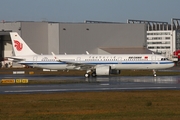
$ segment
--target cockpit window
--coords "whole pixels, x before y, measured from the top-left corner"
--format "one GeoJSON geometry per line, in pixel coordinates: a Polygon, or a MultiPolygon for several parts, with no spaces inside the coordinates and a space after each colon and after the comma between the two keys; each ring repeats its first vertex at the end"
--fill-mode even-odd
{"type": "Polygon", "coordinates": [[[168,58],[161,58],[161,62],[162,61],[170,60],[168,58]]]}

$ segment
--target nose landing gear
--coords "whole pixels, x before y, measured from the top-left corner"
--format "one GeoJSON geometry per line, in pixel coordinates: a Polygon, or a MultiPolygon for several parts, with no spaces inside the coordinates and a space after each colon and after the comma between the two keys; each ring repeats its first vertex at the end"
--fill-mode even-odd
{"type": "Polygon", "coordinates": [[[156,72],[157,71],[153,70],[153,76],[156,77],[156,72]]]}

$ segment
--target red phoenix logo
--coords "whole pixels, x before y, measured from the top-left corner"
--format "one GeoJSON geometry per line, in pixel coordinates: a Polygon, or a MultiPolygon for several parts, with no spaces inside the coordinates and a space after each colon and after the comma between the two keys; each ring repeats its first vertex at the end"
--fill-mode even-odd
{"type": "Polygon", "coordinates": [[[17,50],[20,51],[22,50],[23,46],[24,45],[17,40],[14,40],[14,45],[15,43],[14,48],[15,46],[17,50]]]}

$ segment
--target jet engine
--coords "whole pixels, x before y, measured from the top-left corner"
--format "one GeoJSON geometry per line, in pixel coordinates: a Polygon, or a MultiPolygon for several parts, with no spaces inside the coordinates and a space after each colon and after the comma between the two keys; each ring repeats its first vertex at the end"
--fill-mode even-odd
{"type": "Polygon", "coordinates": [[[105,75],[116,74],[120,74],[120,70],[114,70],[113,68],[112,70],[110,66],[99,66],[97,67],[96,68],[96,75],[105,75]]]}

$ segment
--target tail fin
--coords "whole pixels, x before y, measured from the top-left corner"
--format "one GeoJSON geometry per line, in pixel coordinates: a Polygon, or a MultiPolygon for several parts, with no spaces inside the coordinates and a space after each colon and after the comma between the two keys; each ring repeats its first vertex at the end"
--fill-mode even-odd
{"type": "Polygon", "coordinates": [[[10,32],[10,35],[12,43],[13,49],[16,57],[17,56],[21,56],[34,55],[38,55],[32,51],[29,47],[19,35],[17,32],[10,32]]]}

